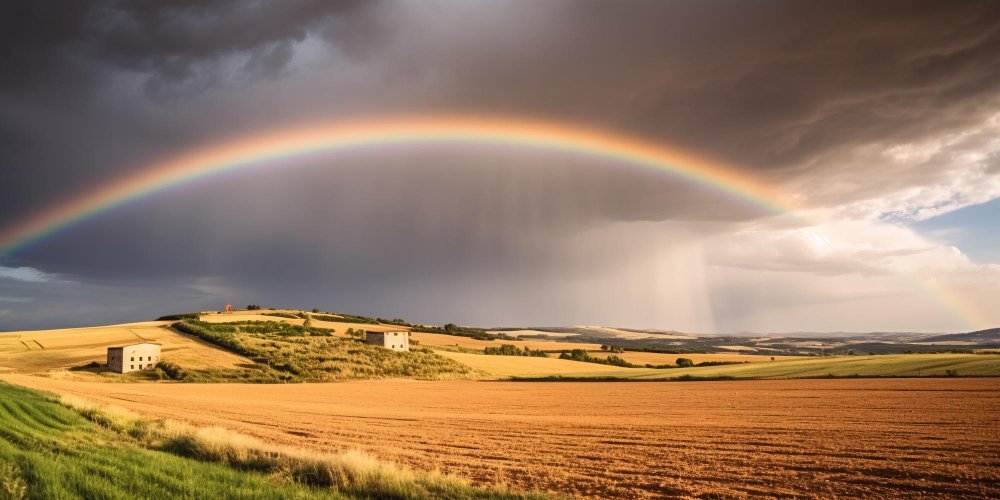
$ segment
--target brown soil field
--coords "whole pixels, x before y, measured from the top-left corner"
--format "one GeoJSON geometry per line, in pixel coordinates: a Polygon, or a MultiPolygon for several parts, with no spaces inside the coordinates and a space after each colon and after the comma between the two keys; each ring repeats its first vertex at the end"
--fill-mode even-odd
{"type": "MultiPolygon", "coordinates": [[[[46,372],[64,372],[68,368],[81,366],[93,361],[105,363],[107,347],[146,341],[160,343],[164,357],[182,365],[186,368],[231,368],[238,364],[249,363],[247,359],[185,335],[179,334],[163,327],[171,322],[144,322],[128,324],[85,328],[0,333],[0,373],[9,372],[27,373],[46,372]]],[[[78,372],[71,372],[76,377],[86,377],[92,374],[78,372]]]]}
{"type": "Polygon", "coordinates": [[[482,349],[486,347],[497,347],[503,344],[511,344],[521,348],[528,347],[532,349],[539,349],[549,351],[555,351],[577,349],[600,350],[600,344],[564,342],[555,340],[549,341],[545,340],[503,341],[479,340],[466,337],[432,333],[412,333],[411,338],[419,341],[422,346],[460,347],[482,349]]]}
{"type": "Polygon", "coordinates": [[[148,383],[118,384],[67,381],[19,375],[3,375],[2,379],[36,388],[75,394],[154,416],[231,429],[272,442],[329,450],[357,449],[419,469],[440,469],[486,483],[498,482],[583,496],[630,498],[693,496],[916,497],[1000,497],[1000,379],[866,379],[639,383],[532,383],[464,381],[430,382],[391,380],[322,384],[258,385],[148,383]]]}
{"type": "MultiPolygon", "coordinates": [[[[695,363],[718,361],[729,362],[768,362],[772,359],[770,355],[764,355],[729,353],[687,354],[675,354],[629,351],[622,353],[610,353],[603,351],[589,352],[592,357],[606,357],[610,355],[618,356],[631,363],[660,365],[667,364],[674,364],[679,357],[690,359],[695,363]]],[[[804,356],[775,356],[775,360],[779,361],[804,358],[804,356]]]]}

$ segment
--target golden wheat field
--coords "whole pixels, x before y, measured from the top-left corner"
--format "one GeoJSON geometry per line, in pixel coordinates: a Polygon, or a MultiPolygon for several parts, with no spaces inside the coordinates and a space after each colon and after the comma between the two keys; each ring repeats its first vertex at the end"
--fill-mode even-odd
{"type": "Polygon", "coordinates": [[[484,483],[498,482],[583,496],[629,498],[693,496],[803,495],[813,497],[901,496],[1000,497],[1000,379],[865,379],[645,383],[531,383],[463,381],[429,382],[393,380],[284,385],[112,384],[58,380],[19,375],[2,376],[13,383],[85,397],[151,415],[206,426],[221,426],[273,442],[328,450],[357,449],[418,469],[441,469],[484,483]]]}
{"type": "Polygon", "coordinates": [[[160,343],[163,354],[175,362],[191,368],[230,368],[250,361],[243,357],[165,328],[170,322],[160,321],[156,322],[144,322],[100,327],[0,333],[0,373],[9,372],[23,373],[57,371],[80,366],[93,361],[105,362],[107,347],[145,341],[160,343]]]}

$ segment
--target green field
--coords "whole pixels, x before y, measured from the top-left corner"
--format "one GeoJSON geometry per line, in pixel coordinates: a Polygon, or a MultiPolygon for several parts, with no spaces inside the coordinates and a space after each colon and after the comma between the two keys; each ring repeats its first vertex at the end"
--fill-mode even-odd
{"type": "MultiPolygon", "coordinates": [[[[559,369],[549,372],[535,371],[521,378],[539,378],[549,376],[559,376],[569,378],[615,378],[635,380],[667,380],[677,378],[711,378],[766,379],[834,377],[889,377],[1000,376],[1000,355],[992,354],[901,354],[897,355],[834,356],[782,361],[766,361],[744,364],[702,367],[662,369],[638,368],[624,368],[600,366],[587,371],[587,363],[564,361],[559,369]]],[[[535,362],[528,357],[514,361],[522,364],[535,362]]]]}
{"type": "Polygon", "coordinates": [[[543,498],[541,494],[527,494],[473,486],[452,476],[408,471],[355,454],[332,455],[271,446],[247,437],[211,429],[200,429],[171,422],[151,421],[86,405],[71,409],[58,402],[55,396],[0,382],[0,499],[45,498],[253,498],[257,499],[314,498],[543,498]]]}

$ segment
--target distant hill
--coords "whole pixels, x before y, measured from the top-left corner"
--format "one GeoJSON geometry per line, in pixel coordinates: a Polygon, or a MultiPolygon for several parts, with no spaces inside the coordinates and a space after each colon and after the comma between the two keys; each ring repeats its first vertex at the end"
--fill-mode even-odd
{"type": "Polygon", "coordinates": [[[981,330],[972,332],[956,334],[951,334],[934,336],[921,339],[922,342],[939,342],[943,343],[952,342],[974,342],[978,344],[1000,344],[1000,328],[993,328],[991,329],[981,330]]]}

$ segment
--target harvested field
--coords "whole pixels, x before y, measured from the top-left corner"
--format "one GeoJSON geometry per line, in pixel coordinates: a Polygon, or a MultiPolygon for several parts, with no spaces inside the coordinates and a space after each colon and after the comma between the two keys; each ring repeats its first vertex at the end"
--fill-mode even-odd
{"type": "MultiPolygon", "coordinates": [[[[86,328],[0,333],[0,373],[7,372],[27,373],[57,371],[79,366],[94,361],[105,363],[107,347],[147,341],[161,343],[164,358],[192,369],[205,368],[231,368],[249,361],[245,358],[184,335],[179,334],[164,327],[172,322],[143,322],[139,323],[86,328]]],[[[89,374],[79,373],[74,375],[84,377],[89,374]]]]}
{"type": "Polygon", "coordinates": [[[776,361],[684,368],[629,368],[550,358],[484,355],[452,352],[438,352],[441,354],[473,368],[491,374],[496,378],[527,377],[533,378],[550,376],[571,377],[612,377],[635,380],[673,379],[686,376],[705,378],[806,378],[863,376],[868,377],[896,377],[945,376],[951,373],[964,376],[1000,376],[1000,355],[990,354],[911,354],[868,356],[795,357],[776,357],[776,361]]]}
{"type": "Polygon", "coordinates": [[[247,313],[241,311],[228,313],[203,314],[199,316],[199,320],[210,323],[224,323],[244,321],[278,321],[298,325],[302,325],[305,319],[297,318],[286,318],[270,316],[254,311],[247,313]]]}
{"type": "Polygon", "coordinates": [[[1000,379],[878,379],[647,383],[560,383],[369,381],[329,384],[278,385],[107,384],[7,375],[3,379],[37,388],[80,395],[155,416],[229,428],[270,441],[330,450],[355,448],[420,469],[438,468],[484,482],[506,481],[519,486],[594,496],[627,498],[699,495],[744,496],[800,495],[816,497],[903,496],[1000,497],[1000,379]]]}
{"type": "Polygon", "coordinates": [[[442,351],[436,353],[468,366],[499,378],[520,377],[541,377],[553,375],[580,377],[621,376],[627,376],[635,370],[614,366],[559,359],[555,357],[542,358],[537,357],[485,355],[442,351]]]}
{"type": "Polygon", "coordinates": [[[467,337],[432,333],[412,333],[411,338],[419,341],[420,345],[433,347],[438,346],[458,347],[482,349],[486,347],[496,347],[505,343],[514,345],[522,349],[526,346],[532,349],[538,349],[548,351],[557,351],[577,349],[600,350],[600,344],[541,340],[508,341],[498,340],[480,340],[467,337]]]}

